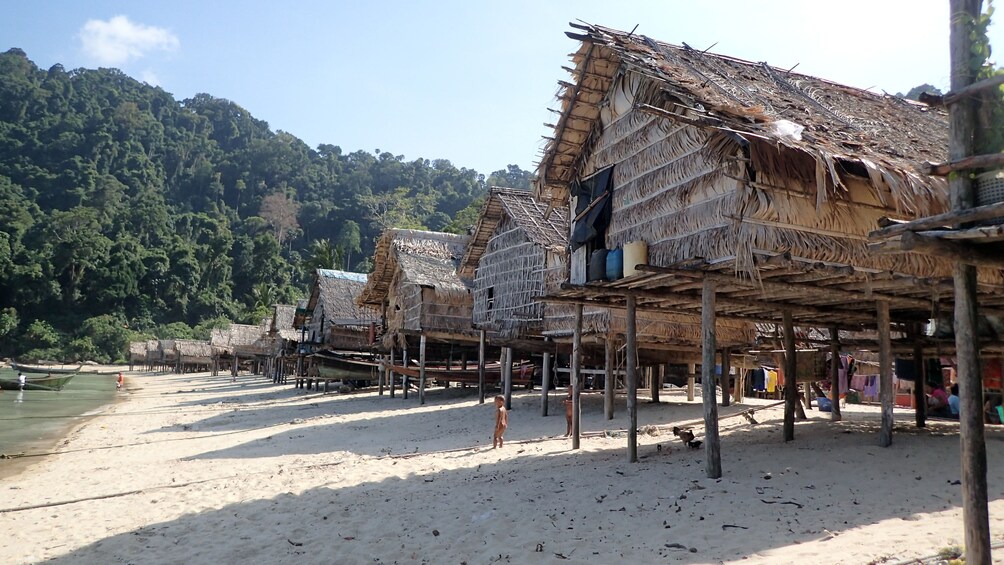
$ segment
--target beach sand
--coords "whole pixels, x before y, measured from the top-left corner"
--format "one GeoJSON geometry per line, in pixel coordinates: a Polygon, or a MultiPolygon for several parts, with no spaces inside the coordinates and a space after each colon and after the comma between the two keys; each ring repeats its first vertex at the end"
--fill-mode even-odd
{"type": "MultiPolygon", "coordinates": [[[[931,555],[962,542],[957,425],[937,422],[921,433],[912,428],[912,412],[898,409],[893,446],[877,448],[878,409],[848,405],[838,425],[816,410],[796,425],[796,442],[781,441],[782,407],[761,410],[756,426],[737,416],[721,420],[723,479],[706,479],[703,450],[688,450],[662,426],[701,420],[700,402],[687,403],[683,391],[664,391],[662,404],[639,403],[639,425],[661,427],[639,434],[639,463],[627,462],[624,399],[618,397],[616,419],[603,419],[601,395],[583,394],[582,449],[573,452],[564,434],[563,391],[551,392],[551,417],[540,417],[540,391],[515,393],[505,448],[491,450],[492,404],[479,405],[474,389],[433,389],[427,392],[427,404],[363,392],[344,395],[308,392],[245,375],[234,385],[227,376],[128,374],[127,399],[75,429],[46,456],[0,484],[0,562],[109,563],[647,563],[871,563],[931,555]]],[[[1004,431],[987,429],[991,529],[994,543],[1004,540],[1004,431]]],[[[752,399],[744,406],[720,408],[722,415],[771,402],[752,399]]]]}

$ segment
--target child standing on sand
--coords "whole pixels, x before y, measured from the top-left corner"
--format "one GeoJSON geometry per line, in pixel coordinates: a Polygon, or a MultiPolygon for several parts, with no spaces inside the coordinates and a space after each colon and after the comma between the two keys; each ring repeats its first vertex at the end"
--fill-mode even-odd
{"type": "Polygon", "coordinates": [[[507,428],[508,422],[508,414],[505,405],[505,398],[500,395],[495,397],[494,401],[496,409],[495,414],[495,427],[493,441],[493,448],[503,447],[503,436],[507,428]]]}

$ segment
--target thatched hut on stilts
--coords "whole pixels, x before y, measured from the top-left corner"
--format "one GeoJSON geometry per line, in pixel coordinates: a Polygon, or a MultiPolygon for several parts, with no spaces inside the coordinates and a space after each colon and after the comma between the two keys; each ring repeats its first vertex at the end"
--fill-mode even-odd
{"type": "Polygon", "coordinates": [[[239,373],[242,360],[249,361],[252,374],[257,374],[259,370],[259,363],[271,351],[266,342],[268,326],[264,320],[260,325],[232,324],[225,328],[219,328],[212,330],[210,339],[213,355],[213,374],[217,375],[221,367],[229,365],[231,378],[235,381],[239,373]]]}
{"type": "Polygon", "coordinates": [[[295,365],[301,332],[294,325],[294,320],[296,308],[294,305],[274,305],[267,334],[271,341],[271,351],[266,364],[265,373],[272,379],[273,383],[284,383],[287,375],[295,365]]]}
{"type": "Polygon", "coordinates": [[[419,230],[389,229],[378,239],[374,256],[374,269],[357,303],[380,311],[384,331],[379,348],[387,354],[384,365],[391,398],[395,395],[396,374],[402,375],[401,390],[407,399],[409,376],[417,376],[420,403],[424,403],[428,360],[438,360],[445,366],[436,371],[437,379],[445,382],[466,380],[468,372],[463,370],[468,358],[476,349],[479,337],[471,325],[472,301],[470,287],[456,272],[466,247],[469,236],[419,230]],[[417,351],[419,368],[410,368],[412,355],[417,351]],[[455,373],[453,360],[458,357],[461,365],[455,373]]]}
{"type": "MultiPolygon", "coordinates": [[[[877,329],[881,361],[882,419],[879,442],[884,447],[892,442],[892,366],[890,330],[906,331],[951,307],[951,267],[944,261],[916,253],[879,254],[868,248],[868,233],[882,217],[912,218],[944,211],[949,204],[945,180],[925,175],[917,165],[924,160],[944,161],[948,127],[943,113],[924,105],[852,88],[786,70],[655,41],[647,37],[596,26],[575,24],[570,37],[582,43],[573,57],[572,80],[560,84],[558,118],[538,171],[537,198],[572,210],[570,283],[548,299],[582,308],[598,306],[624,311],[630,412],[636,388],[640,313],[699,319],[708,477],[722,476],[715,389],[716,352],[723,345],[719,332],[725,322],[780,324],[785,338],[785,374],[796,375],[795,326],[841,329],[877,329]],[[590,255],[598,249],[624,252],[624,278],[586,283],[590,255]]],[[[974,281],[988,312],[1004,310],[1001,272],[984,268],[974,281]]],[[[795,379],[785,379],[784,440],[794,440],[795,379]]],[[[629,457],[636,458],[634,430],[629,428],[629,457]]],[[[584,326],[577,322],[574,341],[580,341],[584,326]]]]}
{"type": "Polygon", "coordinates": [[[174,341],[175,373],[182,373],[209,370],[213,362],[212,347],[208,341],[198,340],[187,340],[179,339],[174,341]]]}
{"type": "MultiPolygon", "coordinates": [[[[513,351],[543,353],[542,390],[542,415],[546,416],[555,349],[553,341],[546,341],[543,337],[545,310],[568,310],[567,306],[541,303],[535,299],[557,289],[566,278],[567,262],[568,208],[551,208],[536,201],[529,191],[505,188],[492,188],[485,201],[457,272],[462,279],[472,281],[473,295],[473,326],[480,332],[479,343],[502,347],[503,366],[502,385],[507,404],[511,404],[513,351]]],[[[482,346],[479,350],[479,401],[484,402],[485,395],[484,370],[484,351],[482,346]]]]}

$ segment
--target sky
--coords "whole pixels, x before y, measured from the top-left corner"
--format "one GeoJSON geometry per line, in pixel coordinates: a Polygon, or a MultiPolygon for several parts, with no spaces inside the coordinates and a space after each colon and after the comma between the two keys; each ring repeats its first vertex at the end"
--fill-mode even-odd
{"type": "MultiPolygon", "coordinates": [[[[690,46],[787,69],[878,92],[901,93],[924,82],[948,90],[948,0],[728,0],[596,1],[592,0],[398,1],[214,1],[6,0],[0,20],[0,52],[17,46],[43,70],[58,62],[68,69],[114,67],[137,79],[163,88],[180,100],[202,92],[234,101],[277,130],[287,131],[314,147],[323,143],[340,146],[345,151],[388,151],[407,160],[443,158],[486,174],[512,164],[534,169],[548,129],[558,81],[567,79],[568,56],[579,44],[563,35],[575,20],[636,32],[669,43],[690,46]]],[[[1004,28],[995,24],[990,31],[991,45],[1004,50],[1004,28]]]]}

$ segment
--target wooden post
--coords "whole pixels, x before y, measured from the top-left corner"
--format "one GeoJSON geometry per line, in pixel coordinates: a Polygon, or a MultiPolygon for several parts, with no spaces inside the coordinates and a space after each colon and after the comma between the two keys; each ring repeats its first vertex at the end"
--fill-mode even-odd
{"type": "Polygon", "coordinates": [[[696,364],[690,363],[688,366],[687,391],[687,401],[691,402],[695,400],[696,374],[696,364]]]}
{"type": "Polygon", "coordinates": [[[579,304],[575,306],[575,324],[573,337],[570,382],[569,384],[572,388],[572,449],[580,449],[580,382],[581,360],[581,349],[583,306],[579,304]]]}
{"type": "Polygon", "coordinates": [[[389,386],[389,397],[394,399],[395,395],[395,375],[393,369],[395,361],[395,348],[391,346],[389,356],[389,363],[387,371],[389,386]]]}
{"type": "MultiPolygon", "coordinates": [[[[548,416],[549,402],[549,392],[551,384],[550,380],[551,376],[551,368],[552,360],[550,351],[545,351],[543,355],[542,380],[541,407],[541,413],[543,417],[548,416]]],[[[550,338],[544,338],[545,347],[548,347],[550,343],[550,338]]]]}
{"type": "Polygon", "coordinates": [[[420,365],[419,370],[419,404],[424,406],[425,400],[426,376],[426,336],[423,332],[420,337],[419,352],[419,361],[420,365]]]}
{"type": "Polygon", "coordinates": [[[796,375],[797,369],[795,339],[792,315],[791,311],[785,310],[783,314],[783,337],[785,353],[784,366],[784,373],[785,381],[784,385],[785,399],[783,430],[784,441],[794,441],[794,425],[797,400],[797,386],[796,375]]]}
{"type": "MultiPolygon", "coordinates": [[[[955,332],[960,404],[961,481],[963,511],[965,563],[991,563],[987,483],[987,465],[983,415],[981,367],[979,357],[975,267],[956,261],[953,267],[955,299],[955,332]]],[[[950,0],[950,28],[951,92],[957,92],[972,84],[974,77],[971,65],[972,49],[972,24],[980,15],[982,0],[950,0]]],[[[976,117],[972,98],[965,98],[949,106],[950,137],[949,142],[949,162],[972,156],[976,149],[973,142],[976,117]]],[[[948,177],[953,211],[962,211],[975,205],[972,182],[968,174],[955,174],[948,177]]]]}
{"type": "Polygon", "coordinates": [[[704,278],[702,288],[702,315],[701,319],[702,335],[702,397],[704,410],[705,436],[706,474],[708,478],[716,479],[722,477],[722,468],[721,463],[715,376],[716,338],[715,283],[709,278],[704,278]]]}
{"type": "Polygon", "coordinates": [[[650,367],[649,381],[650,389],[650,401],[653,403],[660,403],[660,391],[662,380],[662,372],[664,369],[664,365],[660,364],[655,366],[650,367]]]}
{"type": "Polygon", "coordinates": [[[745,368],[737,366],[735,382],[733,390],[733,402],[737,404],[741,403],[743,399],[743,395],[746,370],[745,368]]]}
{"type": "Polygon", "coordinates": [[[486,330],[481,330],[479,334],[479,347],[478,370],[478,381],[479,403],[484,405],[486,393],[485,371],[486,357],[486,330]]]}
{"type": "Polygon", "coordinates": [[[628,449],[629,461],[633,463],[638,461],[637,452],[637,400],[638,378],[638,368],[636,336],[636,297],[629,294],[626,298],[626,367],[627,393],[627,408],[629,416],[628,431],[628,449]]]}
{"type": "MultiPolygon", "coordinates": [[[[408,389],[408,384],[409,377],[405,372],[402,376],[402,384],[401,386],[403,399],[408,399],[409,392],[408,389]]],[[[403,347],[402,350],[402,367],[407,368],[409,363],[409,359],[407,347],[403,347]]]]}
{"type": "Polygon", "coordinates": [[[721,351],[721,371],[722,373],[720,383],[722,394],[722,406],[725,407],[729,406],[730,394],[730,384],[731,358],[731,348],[725,346],[721,351]]]}
{"type": "Polygon", "coordinates": [[[831,406],[831,421],[836,422],[841,421],[842,417],[840,409],[840,383],[839,372],[841,365],[839,337],[839,329],[835,326],[829,327],[830,341],[831,364],[830,371],[831,389],[830,394],[831,406]]]}
{"type": "Polygon", "coordinates": [[[892,444],[893,416],[893,402],[894,394],[892,380],[892,359],[890,337],[890,323],[889,304],[886,300],[876,302],[877,310],[877,319],[879,338],[879,365],[881,412],[881,427],[879,437],[879,446],[886,447],[892,444]]]}
{"type": "Polygon", "coordinates": [[[511,410],[512,371],[513,351],[511,347],[505,347],[502,351],[502,370],[505,405],[507,410],[511,410]]]}
{"type": "Polygon", "coordinates": [[[913,353],[913,361],[915,369],[914,396],[915,410],[915,420],[917,429],[926,427],[926,398],[924,387],[927,382],[926,365],[924,361],[923,350],[920,340],[920,324],[915,324],[911,333],[914,340],[913,353]]]}
{"type": "Polygon", "coordinates": [[[605,343],[605,361],[604,370],[605,374],[604,385],[604,415],[607,420],[612,420],[614,416],[614,395],[615,381],[614,368],[616,352],[615,348],[615,344],[612,337],[608,336],[605,343]]]}
{"type": "MultiPolygon", "coordinates": [[[[380,369],[378,375],[378,396],[383,396],[385,387],[385,378],[387,371],[386,365],[380,369]]],[[[387,357],[386,356],[381,356],[381,359],[386,363],[387,357]]]]}

